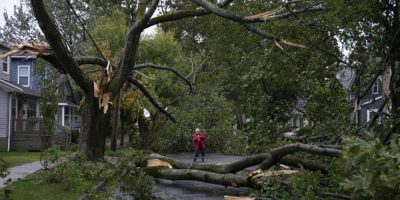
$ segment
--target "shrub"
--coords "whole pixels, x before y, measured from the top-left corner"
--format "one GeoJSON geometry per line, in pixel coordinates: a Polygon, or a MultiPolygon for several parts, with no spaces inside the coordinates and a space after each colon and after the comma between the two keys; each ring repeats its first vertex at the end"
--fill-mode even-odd
{"type": "Polygon", "coordinates": [[[369,133],[366,140],[353,137],[345,140],[345,146],[343,150],[343,157],[337,162],[335,170],[337,174],[336,178],[342,189],[350,194],[355,199],[400,199],[400,137],[393,138],[389,146],[384,146],[378,139],[373,137],[371,133],[369,133]]]}

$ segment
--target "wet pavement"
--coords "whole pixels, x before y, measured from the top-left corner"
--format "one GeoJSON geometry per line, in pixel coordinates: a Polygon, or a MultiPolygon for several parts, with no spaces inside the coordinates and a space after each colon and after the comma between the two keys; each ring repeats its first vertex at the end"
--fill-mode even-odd
{"type": "MultiPolygon", "coordinates": [[[[248,196],[251,190],[247,188],[241,188],[225,187],[220,185],[212,184],[205,183],[197,181],[191,181],[181,180],[175,181],[160,179],[156,179],[156,183],[154,189],[154,194],[162,199],[193,200],[220,200],[224,199],[224,195],[237,196],[248,196]]],[[[206,157],[205,163],[227,163],[235,161],[243,157],[237,156],[230,156],[214,154],[207,154],[206,157]]],[[[193,153],[181,153],[179,154],[165,154],[165,156],[173,157],[180,160],[189,161],[193,160],[193,153]]]]}

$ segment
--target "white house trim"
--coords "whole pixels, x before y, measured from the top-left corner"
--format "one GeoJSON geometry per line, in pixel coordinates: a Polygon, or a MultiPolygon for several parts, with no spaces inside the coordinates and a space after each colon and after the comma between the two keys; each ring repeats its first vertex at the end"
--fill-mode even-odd
{"type": "Polygon", "coordinates": [[[9,86],[11,88],[17,89],[18,90],[22,92],[23,90],[23,89],[16,86],[5,81],[0,79],[0,82],[5,84],[9,86]]]}
{"type": "Polygon", "coordinates": [[[375,101],[379,100],[383,98],[383,96],[378,96],[380,97],[377,97],[368,101],[363,103],[363,104],[360,105],[363,106],[364,106],[369,104],[373,102],[374,101],[375,101]]]}
{"type": "Polygon", "coordinates": [[[24,68],[27,67],[28,69],[28,83],[27,85],[23,85],[23,86],[28,87],[30,87],[30,74],[31,66],[29,65],[18,65],[17,79],[17,83],[20,84],[20,70],[23,66],[24,68]]]}
{"type": "Polygon", "coordinates": [[[368,109],[367,112],[367,121],[368,123],[371,119],[371,113],[377,113],[378,111],[378,109],[368,109]]]}
{"type": "Polygon", "coordinates": [[[7,64],[7,71],[4,71],[2,67],[2,72],[5,74],[10,74],[10,72],[11,60],[9,56],[8,55],[7,60],[5,63],[7,64]]]}
{"type": "Polygon", "coordinates": [[[7,146],[7,150],[9,153],[11,146],[11,137],[12,115],[12,102],[13,98],[12,98],[14,94],[10,94],[9,97],[9,105],[8,122],[8,129],[7,146]]]}
{"type": "Polygon", "coordinates": [[[65,106],[62,106],[62,108],[61,113],[62,111],[61,116],[61,125],[64,126],[65,124],[65,106]]]}
{"type": "Polygon", "coordinates": [[[64,103],[66,102],[64,102],[58,103],[58,106],[64,106],[73,107],[77,108],[78,106],[74,104],[64,103]]]}

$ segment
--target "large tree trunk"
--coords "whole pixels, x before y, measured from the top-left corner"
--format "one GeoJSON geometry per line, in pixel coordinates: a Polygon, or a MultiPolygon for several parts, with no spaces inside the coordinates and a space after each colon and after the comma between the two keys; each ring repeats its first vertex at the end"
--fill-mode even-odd
{"type": "Polygon", "coordinates": [[[235,104],[235,116],[237,125],[237,129],[239,130],[243,130],[244,128],[243,115],[241,107],[238,103],[236,106],[235,104]]]}
{"type": "Polygon", "coordinates": [[[123,109],[121,109],[121,125],[120,140],[120,146],[123,147],[124,145],[125,129],[125,114],[123,109]]]}
{"type": "Polygon", "coordinates": [[[120,97],[120,93],[118,93],[115,99],[114,104],[113,114],[112,123],[112,128],[111,141],[111,145],[110,147],[111,151],[116,151],[117,145],[117,136],[116,138],[118,128],[119,114],[119,109],[120,97]]]}
{"type": "Polygon", "coordinates": [[[98,100],[91,94],[85,94],[85,101],[82,107],[81,115],[82,121],[81,135],[79,139],[79,148],[78,155],[86,155],[89,160],[95,160],[100,158],[104,155],[105,149],[106,130],[107,118],[103,111],[99,109],[98,100]]]}

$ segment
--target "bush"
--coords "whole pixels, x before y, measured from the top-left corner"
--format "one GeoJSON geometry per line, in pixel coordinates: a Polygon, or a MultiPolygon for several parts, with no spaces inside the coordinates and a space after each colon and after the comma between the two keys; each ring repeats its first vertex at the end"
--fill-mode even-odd
{"type": "Polygon", "coordinates": [[[337,174],[336,179],[343,190],[349,193],[355,199],[400,199],[400,137],[392,138],[390,146],[384,146],[376,137],[375,139],[371,133],[368,133],[366,141],[358,138],[349,138],[345,140],[345,146],[343,150],[343,156],[336,164],[336,169],[334,170],[337,174]]]}
{"type": "Polygon", "coordinates": [[[42,153],[41,159],[41,163],[44,168],[44,181],[60,184],[67,190],[73,190],[77,183],[86,180],[99,180],[99,177],[103,178],[107,178],[110,174],[108,169],[113,169],[109,167],[108,168],[108,164],[104,162],[99,162],[95,163],[93,162],[87,161],[85,157],[79,156],[72,158],[73,159],[63,158],[61,155],[62,151],[57,148],[53,147],[42,153]]]}
{"type": "Polygon", "coordinates": [[[7,170],[9,166],[7,162],[2,159],[0,159],[0,178],[3,178],[7,176],[8,174],[8,170],[7,170]]]}

